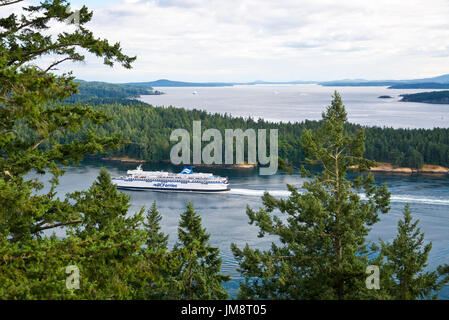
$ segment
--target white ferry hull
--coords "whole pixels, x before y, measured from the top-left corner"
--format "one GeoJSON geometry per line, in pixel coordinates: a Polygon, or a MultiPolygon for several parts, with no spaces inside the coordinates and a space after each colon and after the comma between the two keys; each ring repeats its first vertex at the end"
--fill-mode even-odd
{"type": "Polygon", "coordinates": [[[133,179],[113,178],[112,181],[119,189],[138,190],[172,191],[211,192],[215,192],[230,191],[229,184],[220,183],[182,182],[170,182],[148,181],[144,179],[133,179]]]}

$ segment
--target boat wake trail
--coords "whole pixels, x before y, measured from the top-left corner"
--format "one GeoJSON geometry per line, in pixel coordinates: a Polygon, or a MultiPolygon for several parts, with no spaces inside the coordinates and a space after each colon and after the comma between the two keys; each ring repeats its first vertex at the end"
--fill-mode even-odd
{"type": "Polygon", "coordinates": [[[266,190],[246,189],[237,189],[231,188],[231,190],[227,193],[231,194],[249,196],[255,196],[259,197],[263,196],[264,192],[269,192],[272,196],[287,197],[291,194],[288,190],[266,190]]]}
{"type": "MultiPolygon", "coordinates": [[[[428,197],[418,197],[410,195],[391,195],[391,203],[415,203],[435,205],[445,205],[449,206],[449,199],[444,199],[428,197]]],[[[287,190],[268,190],[246,189],[230,189],[229,194],[248,196],[254,196],[259,197],[263,196],[264,192],[269,192],[272,196],[279,197],[288,197],[291,193],[287,190]]],[[[364,195],[360,195],[362,200],[366,200],[366,197],[364,195]]]]}
{"type": "Polygon", "coordinates": [[[425,198],[410,196],[405,195],[403,196],[396,196],[392,195],[391,198],[391,202],[413,203],[419,203],[435,205],[448,205],[449,207],[449,200],[445,199],[429,198],[425,198]]]}

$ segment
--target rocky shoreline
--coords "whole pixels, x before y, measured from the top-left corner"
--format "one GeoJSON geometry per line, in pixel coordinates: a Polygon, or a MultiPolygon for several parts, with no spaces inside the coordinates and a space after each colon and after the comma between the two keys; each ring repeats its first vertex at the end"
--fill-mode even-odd
{"type": "Polygon", "coordinates": [[[449,168],[444,167],[436,165],[430,165],[426,164],[420,169],[414,169],[406,167],[395,167],[388,163],[378,163],[378,165],[370,168],[370,172],[384,173],[403,174],[449,174],[449,168]]]}
{"type": "MultiPolygon", "coordinates": [[[[378,173],[405,174],[449,174],[449,168],[437,165],[432,165],[426,164],[420,169],[414,169],[406,167],[395,167],[389,163],[378,163],[378,165],[370,168],[369,172],[378,173]]],[[[246,163],[242,164],[198,164],[193,166],[200,168],[225,169],[238,169],[251,170],[257,168],[257,164],[249,164],[246,163]]],[[[104,161],[127,163],[136,163],[140,164],[153,162],[153,161],[140,160],[127,157],[105,157],[100,159],[104,161]]],[[[154,162],[171,163],[167,159],[162,161],[154,161],[154,162]]]]}
{"type": "MultiPolygon", "coordinates": [[[[198,168],[203,168],[224,169],[253,169],[257,167],[257,164],[249,164],[246,163],[242,164],[195,164],[194,166],[198,168]]],[[[99,158],[103,161],[115,162],[126,163],[139,163],[139,164],[155,162],[165,163],[169,163],[171,162],[167,160],[157,161],[150,161],[135,159],[127,157],[102,157],[104,158],[99,158]]]]}
{"type": "Polygon", "coordinates": [[[103,161],[117,162],[126,163],[147,163],[147,161],[145,160],[140,160],[127,157],[106,157],[102,158],[99,158],[103,161]]]}

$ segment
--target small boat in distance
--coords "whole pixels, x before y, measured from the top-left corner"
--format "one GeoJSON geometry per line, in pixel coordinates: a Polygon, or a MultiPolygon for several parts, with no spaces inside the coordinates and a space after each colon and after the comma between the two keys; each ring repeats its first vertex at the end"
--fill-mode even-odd
{"type": "Polygon", "coordinates": [[[228,177],[215,176],[211,173],[194,173],[193,168],[187,166],[179,173],[173,173],[161,171],[143,171],[141,164],[134,170],[128,170],[126,176],[123,176],[112,178],[112,181],[119,189],[141,190],[174,191],[212,192],[230,191],[228,177]]]}

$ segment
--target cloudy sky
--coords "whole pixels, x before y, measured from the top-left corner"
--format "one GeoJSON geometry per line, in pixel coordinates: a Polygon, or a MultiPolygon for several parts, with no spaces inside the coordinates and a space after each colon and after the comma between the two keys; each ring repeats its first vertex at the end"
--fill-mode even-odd
{"type": "Polygon", "coordinates": [[[115,82],[136,81],[149,81],[162,78],[189,81],[250,81],[260,79],[270,81],[355,79],[398,79],[426,77],[449,73],[449,0],[379,0],[373,1],[317,0],[144,0],[72,1],[72,8],[85,4],[95,12],[89,26],[96,35],[120,42],[127,53],[138,57],[133,69],[127,70],[117,67],[112,70],[90,56],[84,64],[66,64],[65,68],[74,70],[77,78],[115,82]]]}

